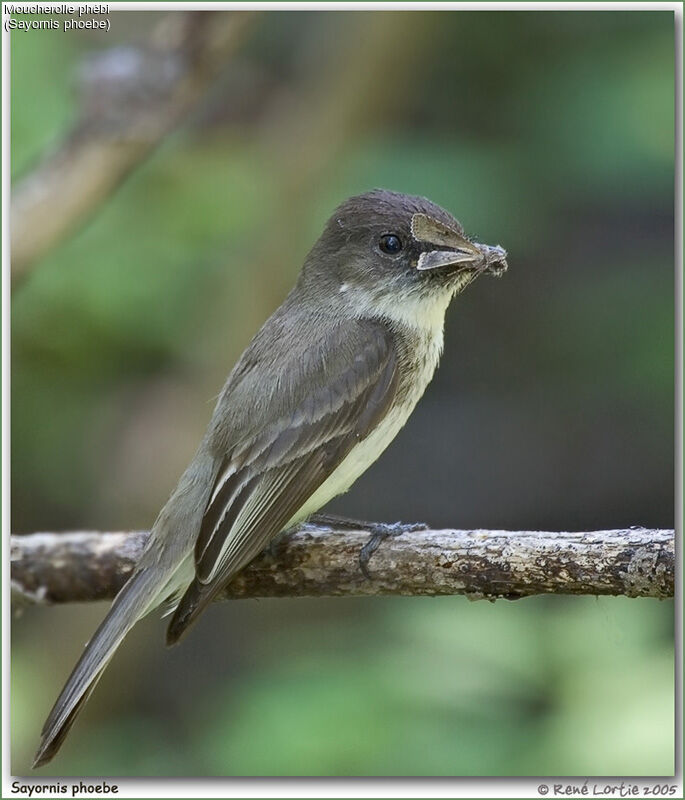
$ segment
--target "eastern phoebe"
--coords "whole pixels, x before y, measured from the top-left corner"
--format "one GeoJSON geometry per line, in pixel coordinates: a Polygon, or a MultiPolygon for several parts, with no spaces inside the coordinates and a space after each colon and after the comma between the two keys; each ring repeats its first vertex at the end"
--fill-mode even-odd
{"type": "Polygon", "coordinates": [[[351,198],[337,208],[307,258],[294,288],[253,339],[227,379],[202,442],[177,487],[155,521],[141,560],[85,649],[45,723],[33,767],[45,764],[54,756],[122,639],[139,619],[164,602],[174,609],[167,633],[167,644],[175,644],[223,586],[281,532],[308,518],[348,487],[376,460],[405,423],[433,375],[443,347],[444,316],[450,300],[482,273],[499,275],[507,269],[505,250],[471,241],[453,216],[425,198],[377,190],[351,198]]]}

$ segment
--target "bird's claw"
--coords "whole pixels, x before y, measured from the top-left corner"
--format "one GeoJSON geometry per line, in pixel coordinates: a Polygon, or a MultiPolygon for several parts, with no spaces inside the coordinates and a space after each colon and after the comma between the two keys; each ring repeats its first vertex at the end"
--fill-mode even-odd
{"type": "Polygon", "coordinates": [[[398,535],[427,529],[429,527],[424,523],[375,523],[364,527],[373,534],[361,549],[359,555],[359,565],[362,573],[367,580],[371,580],[371,575],[368,569],[368,564],[372,556],[384,540],[389,537],[398,535]]]}
{"type": "Polygon", "coordinates": [[[343,530],[368,531],[371,535],[368,541],[361,549],[359,555],[359,566],[365,578],[370,580],[371,576],[368,570],[368,562],[385,538],[415,531],[425,530],[429,527],[424,523],[372,523],[323,513],[312,515],[306,523],[317,528],[323,527],[332,530],[338,529],[343,530]]]}

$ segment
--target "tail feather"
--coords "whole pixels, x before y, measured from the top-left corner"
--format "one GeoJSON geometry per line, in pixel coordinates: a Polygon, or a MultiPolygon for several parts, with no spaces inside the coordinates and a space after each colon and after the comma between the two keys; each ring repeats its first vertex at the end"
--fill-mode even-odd
{"type": "Polygon", "coordinates": [[[50,729],[50,736],[44,729],[40,745],[37,751],[32,764],[33,769],[40,767],[51,761],[59,750],[73,723],[93,691],[100,677],[104,671],[105,664],[98,674],[93,679],[67,716],[59,728],[50,729]]]}
{"type": "Polygon", "coordinates": [[[177,487],[160,513],[152,529],[148,543],[135,571],[116,597],[107,615],[89,642],[52,709],[43,728],[41,740],[33,766],[43,765],[54,757],[116,650],[135,623],[167,598],[177,596],[192,579],[192,548],[220,462],[202,446],[181,478],[177,487]]]}
{"type": "Polygon", "coordinates": [[[209,585],[205,585],[195,578],[187,588],[180,601],[175,609],[167,629],[166,640],[167,646],[174,646],[188,630],[222,587],[221,583],[209,585]]]}
{"type": "Polygon", "coordinates": [[[155,600],[160,583],[159,569],[145,568],[134,574],[116,597],[109,612],[89,642],[54,705],[42,729],[41,740],[33,766],[40,766],[50,761],[58,751],[74,721],[85,704],[108,663],[125,636],[137,621],[146,614],[155,600]]]}

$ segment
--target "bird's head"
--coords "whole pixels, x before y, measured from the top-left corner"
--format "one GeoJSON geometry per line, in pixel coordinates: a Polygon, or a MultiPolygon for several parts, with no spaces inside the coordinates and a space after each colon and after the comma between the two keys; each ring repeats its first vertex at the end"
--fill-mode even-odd
{"type": "Polygon", "coordinates": [[[507,253],[499,246],[491,246],[473,241],[467,236],[459,222],[449,213],[426,198],[377,189],[348,199],[339,206],[328,221],[322,234],[306,261],[303,276],[316,275],[317,284],[326,285],[330,291],[346,292],[353,303],[370,297],[376,302],[401,302],[405,299],[425,299],[450,298],[482,274],[501,275],[507,268],[507,253]]]}

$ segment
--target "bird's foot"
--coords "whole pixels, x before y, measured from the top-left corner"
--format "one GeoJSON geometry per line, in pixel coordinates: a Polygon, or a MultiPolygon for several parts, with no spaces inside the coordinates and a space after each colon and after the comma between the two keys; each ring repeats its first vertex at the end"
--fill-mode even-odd
{"type": "Polygon", "coordinates": [[[398,522],[394,523],[373,523],[363,526],[372,534],[368,541],[361,549],[359,555],[359,566],[365,578],[371,581],[371,576],[368,569],[368,564],[372,556],[385,539],[403,534],[427,529],[428,525],[424,523],[405,523],[398,522]]]}
{"type": "Polygon", "coordinates": [[[323,527],[333,530],[350,530],[367,531],[371,533],[371,537],[361,549],[359,555],[359,562],[360,568],[365,578],[372,579],[368,569],[369,560],[383,541],[389,537],[422,530],[428,529],[428,525],[424,523],[375,523],[327,514],[316,514],[308,518],[307,524],[319,528],[323,527]]]}

